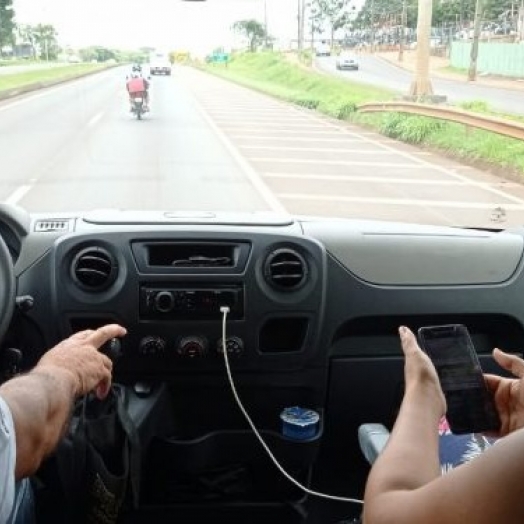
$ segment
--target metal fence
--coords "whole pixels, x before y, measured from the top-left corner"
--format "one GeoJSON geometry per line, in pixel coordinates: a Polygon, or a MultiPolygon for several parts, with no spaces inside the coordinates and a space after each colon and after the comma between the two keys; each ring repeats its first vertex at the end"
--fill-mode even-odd
{"type": "MultiPolygon", "coordinates": [[[[524,78],[524,44],[498,43],[487,43],[479,42],[478,64],[477,68],[480,73],[505,76],[516,78],[524,78]]],[[[452,66],[463,69],[468,69],[470,62],[471,42],[453,42],[450,57],[452,66]]]]}

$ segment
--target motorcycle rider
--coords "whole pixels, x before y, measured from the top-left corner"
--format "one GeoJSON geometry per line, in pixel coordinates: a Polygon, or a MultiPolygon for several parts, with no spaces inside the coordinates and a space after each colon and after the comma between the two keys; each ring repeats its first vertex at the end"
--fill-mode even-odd
{"type": "Polygon", "coordinates": [[[130,107],[131,111],[133,111],[133,98],[137,96],[142,96],[144,100],[143,111],[149,111],[149,88],[150,84],[148,80],[142,77],[141,69],[140,65],[133,66],[131,76],[127,78],[126,87],[129,95],[130,107]]]}

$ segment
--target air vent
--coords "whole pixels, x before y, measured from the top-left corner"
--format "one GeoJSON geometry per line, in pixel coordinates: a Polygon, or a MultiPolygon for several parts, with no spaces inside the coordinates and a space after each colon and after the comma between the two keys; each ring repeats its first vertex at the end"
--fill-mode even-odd
{"type": "Polygon", "coordinates": [[[35,224],[34,228],[35,232],[50,232],[69,231],[69,220],[62,220],[58,219],[56,220],[38,220],[35,224]]]}
{"type": "Polygon", "coordinates": [[[74,259],[72,265],[72,272],[74,280],[82,289],[90,291],[101,291],[106,289],[113,283],[116,278],[118,270],[117,264],[113,256],[107,250],[94,246],[85,249],[78,253],[74,259]]]}
{"type": "Polygon", "coordinates": [[[270,254],[265,262],[264,271],[265,277],[268,283],[273,287],[282,291],[293,291],[298,289],[306,282],[308,270],[306,262],[302,255],[291,249],[283,248],[275,251],[270,254]]]}

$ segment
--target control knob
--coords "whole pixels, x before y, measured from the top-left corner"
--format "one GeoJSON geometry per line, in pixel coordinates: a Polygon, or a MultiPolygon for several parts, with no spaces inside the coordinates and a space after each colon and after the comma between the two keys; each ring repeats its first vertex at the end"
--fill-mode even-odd
{"type": "MultiPolygon", "coordinates": [[[[244,349],[244,344],[241,338],[234,336],[226,338],[226,344],[227,354],[230,356],[237,356],[241,355],[244,349]]],[[[217,343],[217,353],[221,355],[223,354],[223,340],[224,339],[220,338],[217,343]]]]}
{"type": "Polygon", "coordinates": [[[199,358],[204,357],[207,353],[207,347],[208,345],[206,340],[204,337],[196,336],[189,336],[181,339],[178,344],[176,351],[180,357],[189,358],[199,358]]]}
{"type": "Polygon", "coordinates": [[[148,336],[141,339],[139,346],[139,353],[142,355],[157,355],[165,352],[166,342],[163,338],[156,336],[148,336]]]}
{"type": "Polygon", "coordinates": [[[168,313],[173,310],[175,303],[175,299],[173,293],[170,291],[161,291],[156,294],[154,301],[154,306],[157,311],[161,313],[168,313]]]}

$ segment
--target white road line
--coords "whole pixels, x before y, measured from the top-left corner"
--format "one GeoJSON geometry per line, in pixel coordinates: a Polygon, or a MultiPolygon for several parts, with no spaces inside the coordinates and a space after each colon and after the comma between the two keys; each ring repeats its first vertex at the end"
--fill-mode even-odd
{"type": "Polygon", "coordinates": [[[230,135],[231,138],[237,140],[244,139],[257,140],[276,140],[280,142],[284,141],[311,142],[331,142],[354,143],[358,143],[362,144],[364,142],[360,139],[354,139],[346,137],[340,138],[311,137],[298,137],[294,136],[286,137],[279,136],[255,135],[230,135]]]}
{"type": "Polygon", "coordinates": [[[290,123],[278,124],[277,122],[271,121],[266,124],[255,124],[251,122],[239,123],[228,124],[221,121],[217,119],[221,126],[221,127],[229,129],[237,128],[241,129],[248,128],[248,129],[253,128],[259,130],[269,131],[273,128],[280,130],[284,128],[288,128],[292,130],[304,128],[305,126],[309,129],[325,129],[325,126],[319,125],[301,124],[290,123]]]}
{"type": "MultiPolygon", "coordinates": [[[[374,177],[347,175],[302,174],[290,173],[266,172],[262,174],[265,178],[274,178],[308,180],[318,180],[323,181],[325,180],[347,182],[364,182],[374,184],[374,183],[420,185],[452,186],[457,187],[457,186],[466,187],[470,185],[467,182],[455,180],[430,179],[374,177]]],[[[483,189],[488,188],[499,183],[481,183],[483,189]]],[[[519,186],[519,184],[513,183],[510,187],[519,186]]]]}
{"type": "Polygon", "coordinates": [[[193,103],[204,119],[215,133],[225,147],[237,163],[243,172],[260,195],[273,212],[283,214],[288,214],[284,207],[274,195],[262,179],[238,151],[201,105],[197,99],[193,96],[193,103]]]}
{"type": "Polygon", "coordinates": [[[4,202],[7,204],[11,205],[15,205],[31,190],[33,186],[31,185],[22,185],[15,190],[4,202]]]}
{"type": "MultiPolygon", "coordinates": [[[[386,144],[365,137],[373,133],[359,132],[354,132],[341,125],[335,124],[311,113],[305,113],[297,108],[291,107],[292,109],[301,114],[305,114],[309,115],[312,121],[320,122],[324,122],[326,126],[343,132],[343,133],[356,138],[360,138],[364,141],[374,144],[382,148],[395,153],[405,158],[419,163],[421,167],[429,167],[456,179],[466,182],[473,187],[479,187],[484,190],[503,198],[514,202],[524,207],[524,200],[492,187],[486,188],[482,188],[481,183],[463,175],[458,174],[450,168],[443,167],[420,158],[415,155],[395,148],[386,144]]],[[[376,135],[380,137],[383,135],[376,135]]]]}
{"type": "Polygon", "coordinates": [[[88,127],[92,127],[102,118],[104,113],[102,112],[101,112],[97,114],[90,119],[87,125],[88,127]]]}
{"type": "MultiPolygon", "coordinates": [[[[277,193],[278,197],[285,200],[299,200],[312,201],[335,202],[340,202],[370,204],[392,205],[405,206],[449,208],[466,209],[490,210],[499,205],[498,203],[481,203],[458,201],[421,200],[413,199],[402,199],[374,197],[350,197],[334,195],[315,195],[296,193],[277,193]]],[[[503,204],[504,209],[514,211],[524,211],[524,205],[512,204],[503,204]]]]}
{"type": "Polygon", "coordinates": [[[259,150],[282,151],[311,152],[320,152],[341,154],[342,153],[360,154],[369,155],[390,155],[391,153],[384,151],[379,151],[354,149],[334,148],[327,148],[305,147],[270,145],[239,145],[239,148],[249,150],[259,150]]]}
{"type": "Polygon", "coordinates": [[[290,115],[289,117],[283,117],[281,112],[279,113],[280,117],[268,115],[265,113],[258,115],[253,115],[249,116],[243,115],[232,115],[230,112],[214,111],[209,110],[210,114],[220,120],[226,122],[242,122],[249,118],[249,122],[277,122],[280,120],[283,122],[302,122],[306,123],[309,121],[306,117],[290,115]]]}
{"type": "Polygon", "coordinates": [[[249,160],[253,162],[265,162],[289,164],[314,164],[329,165],[352,166],[379,167],[402,168],[411,169],[415,168],[419,169],[420,166],[413,164],[401,163],[383,162],[361,161],[326,160],[320,159],[307,159],[299,158],[295,159],[267,157],[250,157],[249,160]]]}

